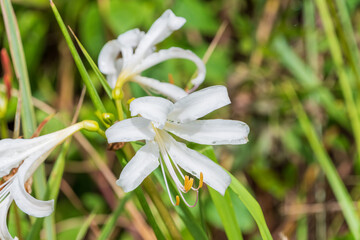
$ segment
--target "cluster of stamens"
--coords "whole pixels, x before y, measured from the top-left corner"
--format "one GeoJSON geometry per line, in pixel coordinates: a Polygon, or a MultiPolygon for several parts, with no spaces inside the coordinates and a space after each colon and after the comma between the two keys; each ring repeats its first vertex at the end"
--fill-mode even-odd
{"type": "Polygon", "coordinates": [[[174,206],[178,206],[180,203],[180,196],[188,207],[192,207],[196,206],[198,199],[198,193],[199,189],[203,186],[203,174],[204,173],[200,172],[199,182],[199,186],[196,188],[193,187],[194,182],[194,178],[188,176],[187,174],[185,177],[177,163],[170,158],[167,151],[163,140],[159,131],[161,131],[153,126],[155,133],[155,140],[158,144],[161,155],[160,164],[165,183],[169,196],[171,202],[174,206]],[[179,195],[176,195],[174,203],[168,184],[165,172],[165,166],[167,171],[176,185],[179,195]],[[190,205],[186,200],[182,193],[188,193],[191,189],[196,192],[196,199],[194,204],[190,205]],[[182,185],[181,180],[185,181],[182,185]]]}

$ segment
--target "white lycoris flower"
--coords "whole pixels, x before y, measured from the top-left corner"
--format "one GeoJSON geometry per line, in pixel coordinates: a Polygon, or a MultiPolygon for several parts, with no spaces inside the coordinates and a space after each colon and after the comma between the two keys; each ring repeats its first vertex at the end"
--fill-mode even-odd
{"type": "MultiPolygon", "coordinates": [[[[175,183],[182,199],[187,203],[182,194],[192,189],[197,192],[198,188],[193,188],[193,179],[183,174],[180,168],[192,175],[200,179],[199,188],[204,182],[223,195],[231,180],[230,176],[221,167],[205,156],[191,149],[187,148],[185,144],[176,141],[168,132],[188,141],[208,145],[233,144],[245,144],[248,140],[249,126],[242,121],[216,119],[212,120],[196,120],[209,113],[230,103],[227,90],[224,86],[214,86],[190,94],[175,103],[163,98],[149,96],[136,99],[130,103],[131,116],[141,115],[136,117],[117,122],[105,132],[109,143],[146,140],[146,144],[138,150],[136,154],[123,169],[117,183],[126,192],[132,191],[154,170],[160,165],[162,170],[171,202],[175,205],[170,193],[165,174],[166,168],[175,183]]],[[[179,197],[176,195],[176,206],[179,202],[179,197]]]]}
{"type": "Polygon", "coordinates": [[[178,58],[193,61],[197,67],[197,77],[191,81],[194,86],[190,92],[196,89],[204,80],[206,71],[205,66],[200,58],[190,51],[175,47],[155,52],[155,45],[167,38],[172,32],[182,27],[186,20],[184,18],[175,16],[171,10],[166,10],[161,17],[156,20],[146,34],[138,29],[132,29],[120,35],[117,39],[107,42],[102,49],[99,55],[98,62],[99,68],[101,72],[107,75],[107,81],[112,88],[121,88],[126,81],[134,81],[156,93],[166,96],[173,100],[177,100],[187,95],[184,90],[172,84],[161,82],[155,79],[141,76],[141,72],[165,60],[178,58]]]}
{"type": "Polygon", "coordinates": [[[44,217],[50,215],[53,210],[54,200],[44,201],[38,200],[31,196],[25,189],[24,184],[32,175],[41,163],[44,161],[54,148],[74,133],[84,128],[92,131],[96,131],[98,127],[97,123],[93,121],[83,121],[62,130],[53,133],[30,139],[4,139],[0,141],[0,179],[4,182],[0,186],[0,239],[13,239],[8,230],[7,225],[7,212],[13,200],[20,209],[29,215],[36,217],[44,217]]]}

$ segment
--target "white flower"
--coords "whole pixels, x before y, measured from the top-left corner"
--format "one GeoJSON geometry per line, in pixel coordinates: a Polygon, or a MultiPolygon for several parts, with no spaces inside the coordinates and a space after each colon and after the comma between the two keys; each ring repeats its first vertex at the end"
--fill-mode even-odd
{"type": "Polygon", "coordinates": [[[38,200],[31,196],[25,189],[24,184],[32,175],[41,163],[44,161],[54,148],[74,133],[84,128],[88,130],[94,131],[98,129],[97,123],[93,121],[83,121],[67,128],[50,134],[30,139],[4,139],[0,141],[0,179],[4,182],[0,186],[0,239],[13,239],[8,230],[6,221],[8,210],[13,200],[20,209],[29,215],[36,217],[44,217],[50,215],[53,210],[54,200],[44,201],[38,200]]]}
{"type": "Polygon", "coordinates": [[[190,91],[194,91],[203,81],[205,77],[205,66],[200,58],[190,51],[175,47],[168,49],[155,52],[155,45],[167,38],[172,32],[179,29],[186,21],[184,18],[175,16],[171,10],[166,10],[161,17],[156,20],[146,34],[138,29],[132,29],[120,35],[116,40],[112,40],[105,44],[99,55],[98,62],[99,68],[102,73],[106,74],[109,85],[113,88],[117,87],[121,88],[126,81],[134,81],[156,93],[166,96],[173,100],[177,100],[187,95],[183,89],[168,83],[163,83],[154,79],[140,76],[141,72],[163,61],[176,58],[187,59],[194,62],[197,67],[197,77],[191,81],[194,86],[190,91]]]}
{"type": "MultiPolygon", "coordinates": [[[[168,100],[158,97],[143,97],[133,100],[130,105],[131,116],[139,115],[141,116],[117,122],[105,132],[109,143],[146,140],[146,144],[138,150],[136,154],[123,169],[117,183],[126,192],[132,191],[160,164],[171,202],[175,204],[170,194],[165,174],[165,167],[176,185],[180,195],[187,204],[182,194],[191,189],[197,191],[198,189],[192,188],[193,180],[183,174],[180,168],[192,175],[200,179],[200,186],[204,182],[223,195],[231,180],[228,174],[221,167],[205,156],[191,149],[187,148],[185,144],[176,141],[168,132],[188,141],[209,145],[232,144],[245,144],[248,140],[249,127],[241,121],[216,119],[212,120],[196,120],[209,113],[230,103],[227,90],[224,86],[214,86],[193,93],[181,99],[174,104],[168,100]]],[[[177,205],[180,199],[177,195],[176,199],[177,205]]]]}

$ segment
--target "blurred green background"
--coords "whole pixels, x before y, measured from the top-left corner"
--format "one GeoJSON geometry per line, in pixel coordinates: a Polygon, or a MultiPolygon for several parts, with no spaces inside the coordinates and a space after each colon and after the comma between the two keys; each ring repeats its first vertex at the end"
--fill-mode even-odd
{"type": "MultiPolygon", "coordinates": [[[[344,71],[356,108],[360,112],[358,91],[360,86],[358,53],[360,6],[360,0],[343,1],[349,18],[344,17],[344,11],[336,0],[325,1],[327,5],[338,42],[332,44],[323,27],[327,20],[319,12],[318,6],[311,0],[179,0],[175,1],[77,0],[55,0],[56,4],[65,23],[71,27],[95,62],[103,45],[129,29],[136,28],[147,31],[153,22],[168,8],[188,20],[184,26],[158,45],[158,50],[174,46],[189,49],[202,58],[216,36],[220,39],[206,65],[207,69],[206,79],[200,88],[218,84],[227,86],[232,104],[207,117],[242,120],[250,126],[249,144],[238,146],[221,146],[214,148],[222,166],[230,171],[246,186],[262,207],[269,228],[275,240],[287,235],[288,239],[353,239],[333,192],[325,177],[326,171],[318,163],[319,154],[308,140],[309,126],[300,125],[301,110],[297,110],[298,102],[303,107],[312,127],[354,201],[358,201],[360,197],[360,184],[358,154],[353,119],[344,94],[339,72],[344,71]],[[340,63],[332,53],[334,44],[340,49],[340,63]],[[289,93],[289,83],[297,95],[289,93]]],[[[21,33],[33,96],[52,107],[49,111],[43,106],[35,112],[39,123],[52,111],[58,113],[45,127],[43,133],[51,132],[68,125],[73,114],[83,86],[80,76],[47,0],[13,0],[13,4],[21,33]]],[[[56,209],[56,225],[59,239],[74,239],[84,221],[84,216],[96,209],[96,222],[101,225],[114,208],[116,200],[103,176],[90,160],[91,156],[74,139],[68,155],[62,186],[56,209]]],[[[168,82],[168,74],[172,75],[177,86],[185,87],[196,68],[191,62],[171,59],[148,70],[143,74],[168,82]]],[[[226,239],[219,215],[208,193],[204,190],[201,196],[208,231],[213,239],[226,239]]],[[[234,206],[239,224],[245,239],[260,239],[256,224],[241,202],[234,200],[234,206]]],[[[112,152],[106,151],[106,142],[95,134],[85,134],[99,155],[117,177],[121,169],[112,152]]],[[[130,239],[138,237],[124,214],[119,220],[111,239],[130,239]]],[[[86,97],[80,113],[80,119],[96,119],[91,101],[86,97]]],[[[16,107],[16,98],[12,98],[7,111],[8,125],[12,128],[16,107]]],[[[105,104],[110,101],[95,75],[89,70],[100,95],[105,104]]],[[[136,97],[147,95],[137,84],[130,84],[127,91],[136,97]]],[[[2,18],[0,28],[2,47],[9,48],[2,18]]],[[[46,162],[46,168],[49,173],[59,152],[57,149],[46,162]]],[[[174,211],[170,209],[185,238],[187,231],[174,211]]],[[[168,204],[167,192],[160,193],[168,204]]],[[[14,224],[10,220],[9,227],[14,230],[14,224]]],[[[195,213],[200,209],[194,208],[195,213]]]]}

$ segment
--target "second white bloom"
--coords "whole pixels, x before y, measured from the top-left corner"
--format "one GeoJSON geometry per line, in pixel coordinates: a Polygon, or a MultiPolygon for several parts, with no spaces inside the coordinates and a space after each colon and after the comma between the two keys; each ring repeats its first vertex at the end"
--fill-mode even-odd
{"type": "MultiPolygon", "coordinates": [[[[132,116],[141,115],[136,117],[116,123],[105,132],[109,143],[146,140],[146,144],[140,149],[123,170],[117,183],[127,192],[132,191],[154,170],[160,165],[163,173],[166,185],[169,190],[165,175],[166,168],[175,183],[181,196],[190,189],[188,183],[188,177],[184,176],[180,168],[199,179],[203,177],[203,181],[223,195],[231,181],[230,177],[221,167],[205,156],[189,148],[184,144],[175,140],[168,132],[192,142],[209,145],[232,144],[245,144],[248,140],[249,127],[241,121],[216,119],[212,120],[196,120],[209,113],[230,103],[226,88],[222,86],[213,86],[191,94],[174,103],[160,97],[142,97],[131,102],[130,109],[132,116]]],[[[175,203],[170,195],[171,202],[175,203]]]]}

